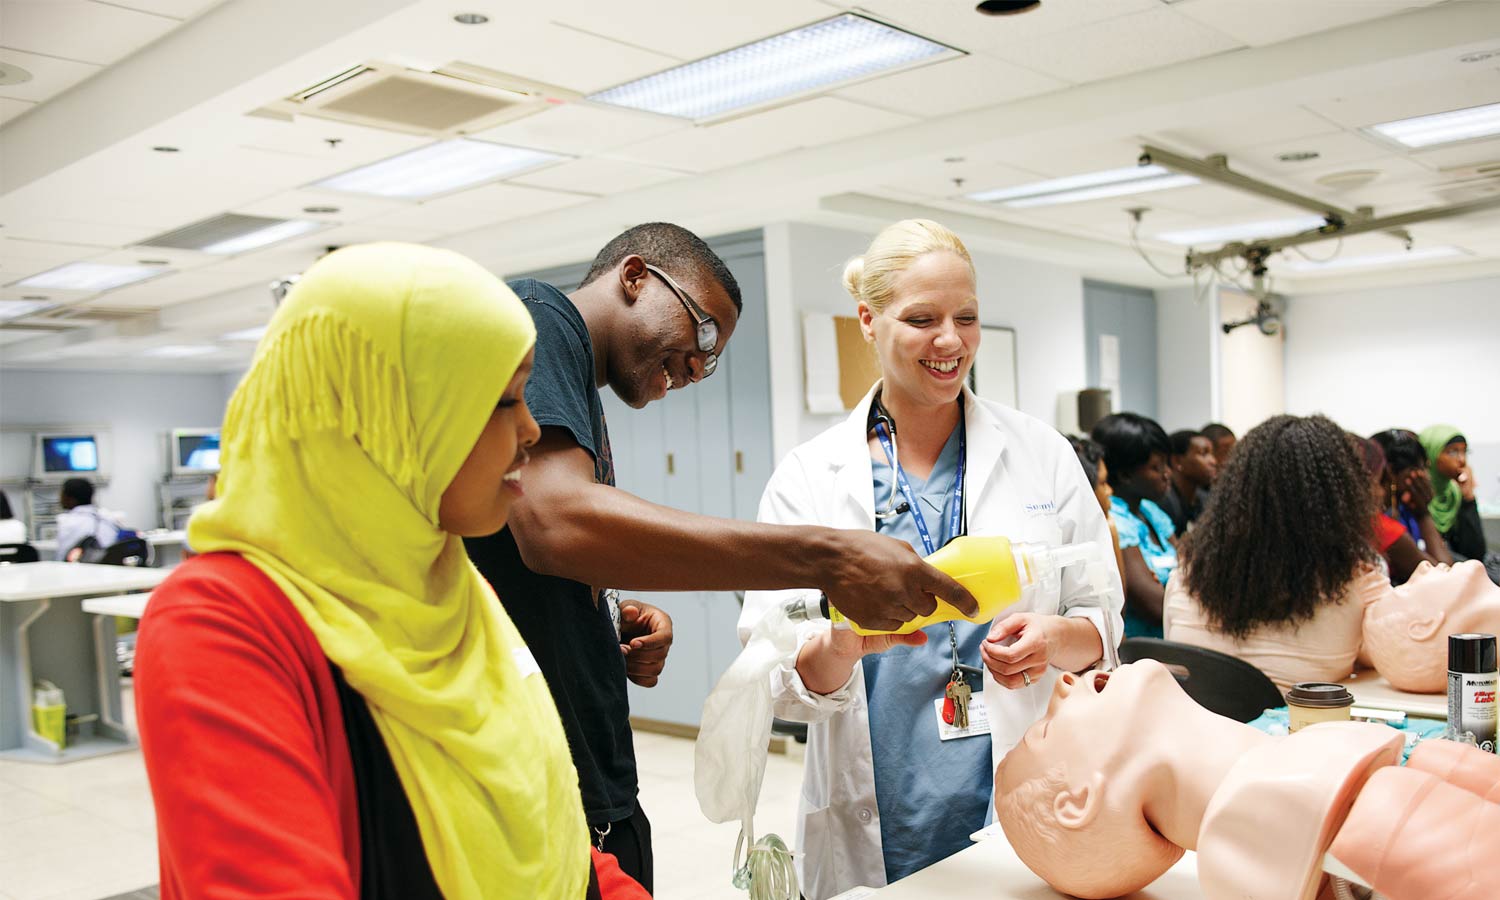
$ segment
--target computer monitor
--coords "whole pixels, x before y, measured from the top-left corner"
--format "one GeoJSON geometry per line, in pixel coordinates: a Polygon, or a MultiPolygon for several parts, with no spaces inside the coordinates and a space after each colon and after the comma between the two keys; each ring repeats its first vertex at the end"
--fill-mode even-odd
{"type": "Polygon", "coordinates": [[[35,438],[35,451],[33,465],[33,477],[43,481],[61,481],[74,477],[86,477],[97,482],[107,477],[104,456],[101,450],[100,441],[96,434],[81,431],[77,432],[38,433],[35,438]]]}
{"type": "Polygon", "coordinates": [[[170,436],[171,472],[176,475],[211,474],[219,471],[220,436],[218,429],[174,429],[170,436]]]}

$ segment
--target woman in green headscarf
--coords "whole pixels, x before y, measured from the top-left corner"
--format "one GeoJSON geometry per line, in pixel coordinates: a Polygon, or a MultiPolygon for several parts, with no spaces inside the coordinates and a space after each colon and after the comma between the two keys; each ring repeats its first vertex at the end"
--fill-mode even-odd
{"type": "Polygon", "coordinates": [[[379,244],[342,249],[313,266],[277,311],[225,413],[218,498],[193,515],[188,538],[201,555],[183,564],[154,594],[140,631],[135,676],[142,745],[156,805],[164,898],[222,896],[521,898],[584,897],[593,870],[575,771],[551,696],[529,652],[491,590],[468,561],[460,536],[490,534],[502,528],[538,427],[523,401],[535,332],[524,305],[497,278],[458,254],[418,246],[379,244]]]}
{"type": "Polygon", "coordinates": [[[1441,424],[1428,427],[1418,435],[1427,457],[1434,496],[1427,508],[1449,547],[1454,553],[1470,559],[1482,559],[1486,551],[1486,543],[1475,497],[1475,478],[1467,463],[1467,441],[1459,429],[1450,425],[1441,424]]]}

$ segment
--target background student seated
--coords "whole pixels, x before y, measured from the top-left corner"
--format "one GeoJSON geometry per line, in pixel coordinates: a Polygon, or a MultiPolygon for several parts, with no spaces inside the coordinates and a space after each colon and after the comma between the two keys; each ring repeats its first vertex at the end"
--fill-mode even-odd
{"type": "Polygon", "coordinates": [[[1405,429],[1392,428],[1375,434],[1370,438],[1382,448],[1386,461],[1382,477],[1383,495],[1381,501],[1382,514],[1400,524],[1426,557],[1436,564],[1452,564],[1453,558],[1430,509],[1435,493],[1428,467],[1427,454],[1415,433],[1405,429]]]}
{"type": "Polygon", "coordinates": [[[1220,469],[1212,441],[1201,433],[1189,430],[1179,430],[1170,436],[1171,455],[1169,459],[1170,481],[1167,493],[1159,505],[1171,517],[1177,538],[1184,535],[1192,523],[1202,514],[1208,499],[1208,492],[1220,469]]]}
{"type": "Polygon", "coordinates": [[[123,524],[118,514],[94,506],[94,486],[85,478],[71,478],[64,482],[61,489],[60,501],[63,511],[56,517],[57,531],[56,559],[77,561],[79,545],[88,538],[93,538],[102,549],[118,541],[123,524]]]}
{"type": "Polygon", "coordinates": [[[24,523],[15,518],[13,511],[7,496],[0,491],[0,544],[18,544],[27,542],[27,531],[24,523]]]}
{"type": "Polygon", "coordinates": [[[1103,417],[1092,429],[1092,438],[1104,448],[1108,481],[1115,494],[1111,501],[1111,517],[1117,526],[1124,567],[1121,573],[1125,584],[1125,637],[1162,637],[1163,587],[1178,564],[1173,521],[1158,504],[1168,491],[1170,445],[1166,434],[1159,424],[1146,417],[1126,412],[1103,417]]]}
{"type": "Polygon", "coordinates": [[[1181,566],[1168,582],[1165,593],[1164,630],[1166,639],[1196,645],[1242,658],[1266,673],[1282,692],[1298,681],[1339,681],[1351,674],[1360,645],[1365,604],[1388,589],[1371,541],[1372,505],[1363,463],[1341,428],[1325,417],[1275,416],[1248,432],[1214,485],[1214,503],[1180,545],[1181,566]]]}

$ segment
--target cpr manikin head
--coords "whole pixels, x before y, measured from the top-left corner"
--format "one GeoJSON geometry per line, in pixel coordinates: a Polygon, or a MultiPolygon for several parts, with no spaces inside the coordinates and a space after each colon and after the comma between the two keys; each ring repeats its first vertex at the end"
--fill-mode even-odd
{"type": "Polygon", "coordinates": [[[1364,620],[1364,651],[1380,673],[1397,689],[1418,693],[1442,693],[1447,687],[1447,635],[1467,632],[1500,633],[1500,588],[1488,579],[1483,563],[1468,560],[1449,567],[1421,563],[1406,583],[1387,592],[1366,608],[1364,620]]]}
{"type": "Polygon", "coordinates": [[[1021,860],[1053,887],[1082,898],[1114,897],[1143,888],[1164,873],[1192,846],[1197,826],[1170,815],[1154,816],[1160,798],[1174,796],[1174,760],[1202,740],[1194,725],[1206,718],[1219,719],[1188,698],[1165,667],[1151,659],[1120,667],[1113,673],[1063,674],[1056,684],[1046,715],[1032,726],[998,766],[995,779],[997,819],[1021,860]],[[1170,832],[1180,844],[1162,835],[1170,832]]]}

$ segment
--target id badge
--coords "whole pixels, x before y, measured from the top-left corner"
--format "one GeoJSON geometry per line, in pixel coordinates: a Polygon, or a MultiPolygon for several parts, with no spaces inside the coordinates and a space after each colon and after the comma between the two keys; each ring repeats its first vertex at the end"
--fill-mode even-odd
{"type": "Polygon", "coordinates": [[[620,599],[618,591],[614,589],[601,589],[600,594],[601,598],[606,605],[617,641],[620,635],[621,621],[620,599]]]}
{"type": "Polygon", "coordinates": [[[943,715],[944,697],[934,698],[935,719],[940,740],[945,741],[990,734],[991,730],[984,699],[984,692],[973,693],[968,701],[968,726],[960,729],[944,721],[943,715]]]}

